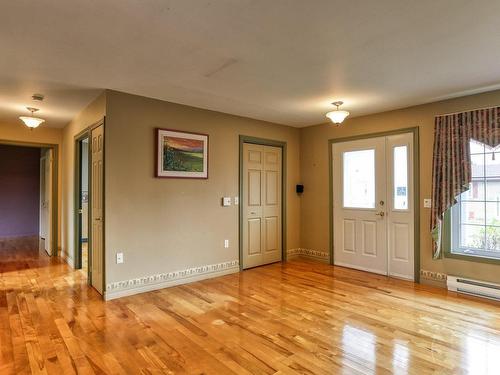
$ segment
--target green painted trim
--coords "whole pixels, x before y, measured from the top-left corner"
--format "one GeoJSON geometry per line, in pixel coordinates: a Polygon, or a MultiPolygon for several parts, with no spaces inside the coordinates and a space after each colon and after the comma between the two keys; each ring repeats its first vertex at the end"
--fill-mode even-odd
{"type": "Polygon", "coordinates": [[[411,127],[388,131],[366,134],[362,134],[353,136],[329,139],[328,142],[329,166],[329,237],[330,239],[329,244],[330,264],[334,265],[334,251],[333,246],[334,242],[333,223],[333,163],[332,144],[339,143],[370,138],[384,137],[393,135],[409,133],[413,133],[413,146],[414,196],[414,278],[416,283],[420,283],[420,189],[419,146],[419,127],[411,127]]]}
{"type": "Polygon", "coordinates": [[[2,139],[0,139],[0,144],[18,146],[28,147],[41,148],[54,148],[59,146],[58,144],[50,143],[41,143],[33,142],[17,141],[2,139]]]}
{"type": "Polygon", "coordinates": [[[334,142],[332,139],[328,140],[329,170],[329,264],[334,266],[334,241],[333,220],[333,151],[332,146],[334,142]]]}
{"type": "Polygon", "coordinates": [[[414,279],[416,283],[420,283],[420,267],[421,269],[420,260],[420,151],[419,128],[417,127],[412,128],[413,136],[413,153],[414,151],[413,160],[414,194],[414,268],[414,279]]]}
{"type": "Polygon", "coordinates": [[[58,194],[59,190],[58,184],[59,174],[59,145],[50,143],[42,143],[18,141],[0,139],[0,144],[18,146],[40,148],[48,148],[53,150],[53,157],[52,190],[52,221],[51,225],[52,237],[52,245],[53,253],[59,254],[59,241],[58,237],[59,233],[59,220],[58,215],[59,203],[59,198],[58,194]]]}
{"type": "Polygon", "coordinates": [[[242,198],[243,196],[243,144],[247,143],[268,146],[278,147],[282,148],[282,263],[287,261],[286,243],[287,233],[286,219],[287,179],[287,142],[273,140],[242,135],[239,135],[239,197],[240,201],[239,208],[239,263],[240,271],[244,270],[243,269],[243,202],[242,198]]]}
{"type": "Polygon", "coordinates": [[[447,258],[460,260],[472,262],[489,264],[496,265],[500,265],[500,259],[497,259],[473,255],[456,254],[451,251],[451,238],[452,234],[451,227],[452,227],[451,220],[451,210],[447,210],[444,215],[443,221],[442,234],[442,248],[444,257],[447,258]]]}
{"type": "MultiPolygon", "coordinates": [[[[90,155],[90,131],[87,129],[77,134],[74,138],[75,145],[74,150],[74,219],[74,247],[75,251],[74,258],[74,269],[82,269],[82,243],[80,240],[82,229],[82,222],[79,210],[81,209],[80,205],[81,199],[81,169],[82,147],[81,143],[85,138],[89,139],[88,148],[88,155],[90,155]]],[[[90,283],[90,262],[88,262],[87,269],[87,283],[90,283]]],[[[88,181],[90,187],[90,158],[89,156],[87,161],[88,165],[88,181]]],[[[89,211],[88,220],[88,231],[90,231],[90,210],[89,211]]],[[[88,238],[88,245],[90,249],[90,238],[88,238]]],[[[89,203],[89,209],[90,209],[90,201],[89,203]]]]}

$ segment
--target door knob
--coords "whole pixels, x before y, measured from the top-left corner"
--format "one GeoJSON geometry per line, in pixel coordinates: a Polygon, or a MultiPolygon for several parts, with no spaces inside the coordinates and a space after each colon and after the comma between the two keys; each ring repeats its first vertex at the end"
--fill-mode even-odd
{"type": "Polygon", "coordinates": [[[381,217],[384,217],[385,216],[385,212],[383,211],[382,211],[375,213],[375,214],[381,217]]]}

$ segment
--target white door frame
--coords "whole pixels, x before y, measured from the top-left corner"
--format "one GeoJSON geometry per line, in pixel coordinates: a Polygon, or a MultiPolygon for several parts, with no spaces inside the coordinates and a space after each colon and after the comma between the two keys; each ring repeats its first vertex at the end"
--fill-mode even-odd
{"type": "Polygon", "coordinates": [[[334,143],[347,142],[356,140],[383,137],[400,134],[409,133],[413,133],[413,194],[414,216],[414,282],[420,283],[420,199],[419,184],[420,180],[419,165],[419,127],[412,127],[410,128],[404,128],[392,131],[364,134],[356,136],[331,139],[328,142],[329,168],[329,254],[330,264],[334,266],[334,246],[333,219],[333,157],[332,146],[334,143]]]}
{"type": "Polygon", "coordinates": [[[243,206],[242,202],[243,192],[243,144],[247,143],[259,145],[278,147],[282,148],[282,181],[281,185],[282,193],[281,227],[282,239],[282,262],[287,261],[286,230],[286,164],[287,156],[286,154],[287,146],[286,142],[248,136],[240,135],[239,140],[239,217],[239,267],[241,272],[243,269],[243,206]]]}

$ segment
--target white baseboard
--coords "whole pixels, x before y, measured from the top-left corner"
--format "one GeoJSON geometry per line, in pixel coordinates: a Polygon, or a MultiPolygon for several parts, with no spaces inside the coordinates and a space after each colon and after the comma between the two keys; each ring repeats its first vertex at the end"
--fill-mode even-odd
{"type": "Polygon", "coordinates": [[[310,258],[324,262],[328,262],[329,260],[329,253],[310,249],[300,248],[294,248],[296,249],[291,249],[287,250],[287,255],[288,259],[292,259],[299,256],[304,257],[310,258]]]}
{"type": "Polygon", "coordinates": [[[165,288],[177,285],[184,284],[211,278],[239,272],[239,260],[234,260],[227,262],[209,265],[200,266],[178,271],[164,273],[111,283],[106,285],[106,290],[104,294],[104,299],[109,300],[165,288]]]}

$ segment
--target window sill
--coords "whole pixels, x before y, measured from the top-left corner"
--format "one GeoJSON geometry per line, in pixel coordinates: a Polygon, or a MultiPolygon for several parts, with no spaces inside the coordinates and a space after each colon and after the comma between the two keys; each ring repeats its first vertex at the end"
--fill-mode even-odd
{"type": "Polygon", "coordinates": [[[471,254],[457,253],[449,251],[445,251],[443,255],[447,258],[456,259],[474,262],[490,264],[495,264],[500,265],[500,259],[492,258],[480,255],[475,254],[471,254]]]}

